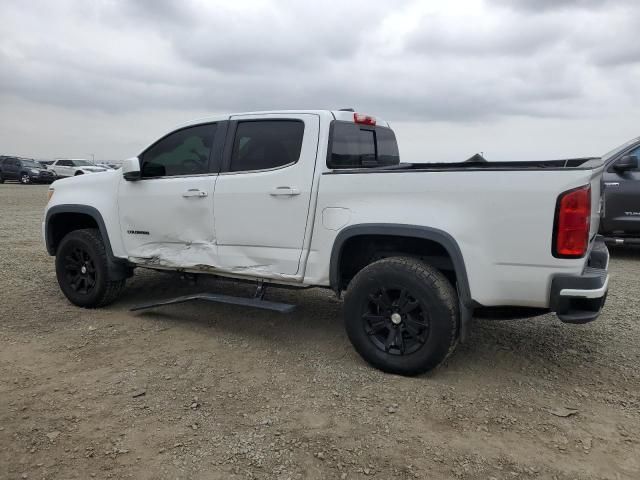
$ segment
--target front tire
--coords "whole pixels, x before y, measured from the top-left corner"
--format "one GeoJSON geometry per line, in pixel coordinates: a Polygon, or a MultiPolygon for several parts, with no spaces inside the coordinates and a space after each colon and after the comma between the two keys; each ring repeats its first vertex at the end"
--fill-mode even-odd
{"type": "Polygon", "coordinates": [[[109,280],[109,263],[104,243],[97,229],[82,229],[71,232],[64,237],[59,246],[56,256],[56,274],[61,290],[72,304],[85,308],[93,308],[105,306],[116,300],[121,292],[126,280],[109,280]]]}
{"type": "Polygon", "coordinates": [[[24,173],[23,172],[20,176],[19,182],[23,185],[27,185],[31,183],[31,180],[28,174],[24,173]]]}
{"type": "Polygon", "coordinates": [[[408,257],[391,257],[374,262],[363,269],[353,278],[346,293],[344,306],[345,324],[348,336],[357,351],[367,362],[383,371],[404,375],[416,375],[430,370],[441,364],[454,350],[458,339],[459,314],[457,294],[454,288],[440,271],[420,260],[408,257]]]}

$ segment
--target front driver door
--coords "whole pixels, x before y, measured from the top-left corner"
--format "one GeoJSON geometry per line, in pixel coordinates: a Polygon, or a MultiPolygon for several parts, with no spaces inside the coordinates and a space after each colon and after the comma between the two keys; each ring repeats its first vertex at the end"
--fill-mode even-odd
{"type": "MultiPolygon", "coordinates": [[[[636,236],[640,235],[640,169],[622,172],[618,172],[610,165],[604,175],[605,195],[605,212],[602,229],[608,233],[631,235],[636,236]]],[[[639,147],[623,155],[632,155],[640,158],[640,147],[639,147]]]]}
{"type": "Polygon", "coordinates": [[[181,129],[166,136],[147,149],[139,158],[141,166],[141,179],[136,181],[121,180],[118,195],[118,204],[121,234],[129,259],[136,263],[169,268],[199,268],[216,265],[216,251],[213,218],[213,194],[221,153],[226,122],[197,125],[181,129]]]}
{"type": "Polygon", "coordinates": [[[224,168],[216,183],[214,212],[220,267],[229,272],[247,275],[276,278],[297,275],[306,231],[318,143],[319,125],[319,116],[311,114],[263,114],[232,117],[225,151],[224,168]]]}

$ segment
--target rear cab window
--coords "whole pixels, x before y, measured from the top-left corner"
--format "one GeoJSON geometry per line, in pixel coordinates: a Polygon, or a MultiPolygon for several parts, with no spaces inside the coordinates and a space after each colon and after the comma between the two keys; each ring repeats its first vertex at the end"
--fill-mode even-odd
{"type": "Polygon", "coordinates": [[[394,165],[400,164],[398,147],[394,132],[387,127],[364,125],[343,121],[332,121],[329,150],[327,161],[327,167],[334,169],[359,168],[367,168],[394,165]]]}

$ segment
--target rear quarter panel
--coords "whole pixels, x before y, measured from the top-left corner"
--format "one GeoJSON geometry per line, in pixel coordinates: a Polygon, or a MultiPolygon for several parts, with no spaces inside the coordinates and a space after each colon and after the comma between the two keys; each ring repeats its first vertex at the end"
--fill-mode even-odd
{"type": "MultiPolygon", "coordinates": [[[[600,173],[589,170],[560,170],[531,170],[493,171],[489,170],[357,173],[324,173],[320,180],[317,211],[305,278],[305,283],[328,284],[330,255],[335,238],[342,228],[363,223],[388,223],[426,226],[446,231],[456,240],[464,258],[472,298],[484,306],[510,305],[548,307],[551,277],[558,273],[581,273],[585,259],[555,259],[551,252],[554,217],[557,198],[560,193],[592,182],[598,203],[600,173]],[[324,211],[339,207],[341,220],[338,224],[327,222],[324,211]]],[[[597,222],[599,217],[595,206],[592,221],[597,222]]]]}

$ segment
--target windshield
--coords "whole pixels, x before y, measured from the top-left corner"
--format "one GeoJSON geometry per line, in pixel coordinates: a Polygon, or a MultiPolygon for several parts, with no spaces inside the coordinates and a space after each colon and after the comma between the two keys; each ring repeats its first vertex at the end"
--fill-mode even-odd
{"type": "Polygon", "coordinates": [[[94,166],[92,163],[86,160],[72,160],[73,165],[76,166],[94,166]]]}
{"type": "Polygon", "coordinates": [[[640,141],[640,137],[637,137],[621,145],[606,153],[601,157],[605,164],[608,160],[635,143],[640,141]]]}
{"type": "Polygon", "coordinates": [[[36,168],[41,169],[42,167],[42,165],[33,160],[21,160],[23,167],[36,168]]]}

